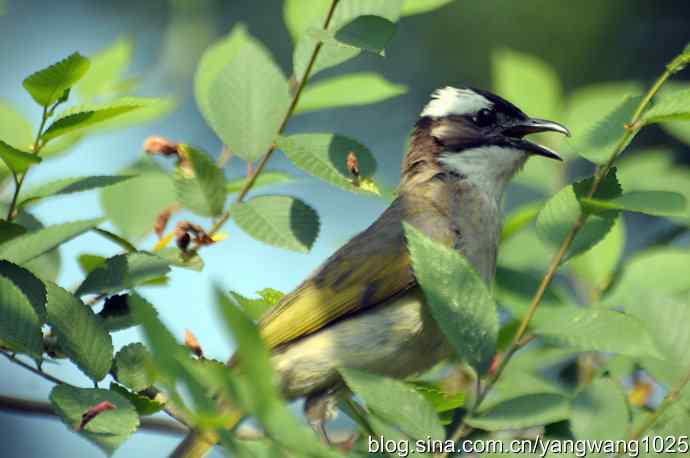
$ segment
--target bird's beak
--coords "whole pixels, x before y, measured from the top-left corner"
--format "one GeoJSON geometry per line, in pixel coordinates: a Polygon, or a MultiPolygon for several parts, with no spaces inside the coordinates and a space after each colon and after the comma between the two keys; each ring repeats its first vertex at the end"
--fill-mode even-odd
{"type": "Polygon", "coordinates": [[[517,121],[508,126],[503,130],[502,134],[507,137],[512,145],[529,153],[551,158],[562,161],[561,156],[551,149],[533,142],[523,139],[524,135],[543,132],[557,132],[570,137],[570,132],[568,128],[561,124],[553,121],[533,118],[529,118],[523,120],[517,121]]]}

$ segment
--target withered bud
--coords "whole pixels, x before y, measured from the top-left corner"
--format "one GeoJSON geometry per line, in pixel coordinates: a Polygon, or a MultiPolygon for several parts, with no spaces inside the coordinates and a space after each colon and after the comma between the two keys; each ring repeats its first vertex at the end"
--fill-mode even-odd
{"type": "Polygon", "coordinates": [[[350,151],[347,156],[347,160],[346,164],[348,169],[353,176],[353,177],[358,178],[360,174],[359,165],[357,157],[354,151],[350,151]]]}
{"type": "Polygon", "coordinates": [[[199,342],[192,332],[188,328],[185,332],[185,346],[192,350],[193,353],[199,358],[203,358],[203,351],[199,342]]]}
{"type": "Polygon", "coordinates": [[[176,243],[179,249],[184,252],[186,251],[191,241],[191,237],[189,233],[185,232],[178,234],[176,230],[176,243]]]}
{"type": "Polygon", "coordinates": [[[154,225],[154,230],[158,237],[162,238],[169,220],[171,216],[173,208],[169,207],[158,215],[156,221],[154,225]]]}
{"type": "Polygon", "coordinates": [[[103,412],[107,410],[114,410],[118,408],[109,401],[103,401],[89,408],[86,412],[82,414],[81,421],[78,427],[77,426],[77,431],[81,431],[87,424],[97,416],[103,412]]]}
{"type": "Polygon", "coordinates": [[[179,156],[178,144],[171,141],[163,137],[152,136],[146,139],[144,143],[144,149],[147,153],[152,154],[160,154],[166,156],[170,156],[172,155],[179,156]]]}

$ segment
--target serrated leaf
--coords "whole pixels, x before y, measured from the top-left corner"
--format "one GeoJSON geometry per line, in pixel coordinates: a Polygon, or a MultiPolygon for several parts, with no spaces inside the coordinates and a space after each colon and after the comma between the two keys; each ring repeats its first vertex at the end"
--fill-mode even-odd
{"type": "Polygon", "coordinates": [[[401,16],[407,16],[427,13],[443,7],[452,3],[455,0],[405,0],[403,6],[401,13],[401,16]]]}
{"type": "MultiPolygon", "coordinates": [[[[597,164],[602,164],[608,161],[616,147],[626,131],[626,125],[631,119],[633,114],[640,102],[641,97],[627,95],[623,99],[616,107],[616,108],[592,124],[589,128],[574,133],[572,140],[569,141],[570,148],[578,154],[588,160],[597,164]]],[[[632,136],[627,140],[632,141],[632,136]]]]}
{"type": "Polygon", "coordinates": [[[117,89],[117,85],[131,63],[134,44],[132,39],[121,37],[116,40],[110,45],[97,53],[91,57],[91,65],[89,70],[75,87],[84,100],[91,100],[99,96],[112,94],[117,89]]]}
{"type": "Polygon", "coordinates": [[[286,137],[278,137],[276,144],[293,163],[305,171],[334,185],[352,192],[362,191],[361,187],[354,186],[353,176],[348,168],[348,155],[353,152],[357,159],[360,176],[363,178],[372,177],[376,170],[376,161],[373,155],[365,146],[354,140],[343,136],[331,134],[299,134],[286,137]]]}
{"type": "Polygon", "coordinates": [[[310,28],[323,24],[328,10],[329,4],[320,0],[287,0],[283,2],[283,13],[286,26],[295,44],[301,36],[310,28]]]}
{"type": "Polygon", "coordinates": [[[119,350],[115,356],[114,363],[114,370],[117,381],[135,391],[141,391],[147,388],[153,384],[155,380],[151,372],[151,368],[153,357],[143,344],[139,343],[131,343],[119,350]]]}
{"type": "Polygon", "coordinates": [[[300,252],[308,252],[318,235],[320,223],[316,211],[300,200],[292,197],[276,195],[272,196],[260,196],[243,203],[235,204],[232,211],[236,224],[249,235],[258,240],[276,246],[300,252]]]}
{"type": "MultiPolygon", "coordinates": [[[[55,281],[60,271],[61,261],[60,250],[55,248],[23,264],[22,266],[43,280],[55,281]]],[[[3,228],[11,227],[10,234],[5,234],[5,236],[11,235],[11,237],[4,237],[0,234],[0,245],[5,241],[27,232],[37,230],[46,227],[37,218],[27,211],[21,209],[14,220],[19,224],[0,224],[0,233],[3,228]],[[21,228],[21,232],[16,231],[17,227],[21,228]]],[[[7,211],[6,207],[3,211],[7,211]]]]}
{"type": "MultiPolygon", "coordinates": [[[[286,173],[277,171],[264,171],[258,176],[253,185],[252,189],[256,189],[265,186],[292,181],[293,177],[286,173]]],[[[226,183],[226,189],[227,193],[235,193],[240,191],[246,182],[246,178],[239,178],[237,179],[231,180],[226,183]]]]}
{"type": "Polygon", "coordinates": [[[100,413],[92,420],[86,424],[81,434],[89,440],[93,442],[110,455],[136,431],[139,426],[139,417],[133,405],[122,395],[111,390],[79,388],[67,385],[56,385],[50,393],[51,404],[57,413],[70,429],[75,430],[80,426],[82,415],[94,406],[104,401],[112,403],[115,408],[100,413]]]}
{"type": "Polygon", "coordinates": [[[493,86],[499,94],[517,105],[527,113],[533,116],[551,119],[556,115],[560,109],[562,93],[560,82],[555,70],[552,66],[535,56],[507,49],[500,49],[492,54],[492,66],[493,86]]]}
{"type": "Polygon", "coordinates": [[[43,352],[43,344],[41,328],[41,322],[29,299],[22,290],[9,278],[0,273],[0,342],[5,346],[19,352],[26,353],[36,359],[40,359],[43,352]]]}
{"type": "Polygon", "coordinates": [[[95,218],[48,226],[35,230],[27,232],[0,245],[0,259],[4,259],[17,264],[23,264],[47,252],[95,227],[99,224],[103,222],[103,218],[95,218]]]}
{"type": "Polygon", "coordinates": [[[26,119],[22,113],[17,110],[9,103],[0,98],[0,138],[15,148],[22,150],[26,149],[30,149],[34,140],[33,135],[33,128],[30,122],[26,119]]]}
{"type": "Polygon", "coordinates": [[[103,189],[101,195],[101,204],[107,217],[126,239],[137,240],[152,232],[157,216],[177,200],[173,179],[166,174],[151,161],[147,160],[123,171],[122,174],[139,174],[124,182],[103,189]],[[146,200],[140,197],[146,195],[146,200]]]}
{"type": "MultiPolygon", "coordinates": [[[[576,222],[582,211],[579,199],[588,195],[593,182],[593,178],[588,178],[574,183],[561,190],[547,202],[537,217],[537,233],[544,242],[557,247],[561,244],[576,222]]],[[[578,233],[562,262],[566,261],[586,251],[594,246],[605,237],[613,225],[618,215],[618,211],[613,211],[600,214],[590,215],[585,224],[578,233]]],[[[602,181],[593,197],[600,199],[612,199],[620,196],[622,191],[616,177],[616,172],[613,168],[602,181]]]]}
{"type": "Polygon", "coordinates": [[[629,424],[629,411],[625,394],[620,387],[613,380],[601,378],[594,380],[591,384],[586,386],[577,394],[572,403],[570,422],[571,429],[576,439],[585,440],[614,440],[627,436],[629,424]]]}
{"type": "Polygon", "coordinates": [[[124,175],[116,175],[112,176],[102,175],[65,178],[49,182],[43,184],[27,190],[22,201],[20,202],[19,207],[25,206],[36,201],[44,198],[58,195],[62,195],[86,191],[110,186],[132,178],[132,176],[124,175]]]}
{"type": "Polygon", "coordinates": [[[301,96],[296,111],[297,113],[315,110],[328,109],[351,106],[366,105],[383,101],[403,94],[408,91],[405,85],[391,83],[375,73],[361,72],[331,78],[307,85],[301,96]]]}
{"type": "Polygon", "coordinates": [[[302,79],[315,48],[320,41],[322,44],[318,57],[313,66],[310,75],[311,77],[324,70],[338,65],[358,56],[362,51],[358,48],[340,43],[333,37],[333,32],[320,29],[310,29],[297,43],[293,55],[293,78],[297,81],[302,79]]]}
{"type": "Polygon", "coordinates": [[[595,297],[599,295],[609,286],[624,253],[626,236],[625,223],[624,218],[619,218],[615,220],[614,225],[604,239],[588,251],[572,261],[571,266],[574,270],[576,277],[581,281],[586,282],[593,291],[595,297]]]}
{"type": "Polygon", "coordinates": [[[89,59],[75,52],[66,58],[46,68],[36,72],[26,78],[23,82],[24,87],[38,104],[47,107],[57,101],[63,94],[67,90],[83,77],[90,67],[89,59]]]}
{"type": "Polygon", "coordinates": [[[105,104],[101,105],[85,105],[73,107],[63,113],[46,129],[41,138],[46,143],[58,137],[69,134],[83,133],[110,120],[138,109],[148,108],[165,102],[161,99],[128,97],[105,104]]]}
{"type": "Polygon", "coordinates": [[[176,173],[175,184],[178,200],[184,207],[201,216],[219,216],[223,211],[227,194],[226,189],[226,182],[224,173],[205,152],[188,145],[179,145],[179,150],[190,166],[190,172],[180,167],[176,173]]]}
{"type": "Polygon", "coordinates": [[[240,29],[224,42],[212,47],[202,59],[195,83],[197,102],[206,120],[228,148],[240,157],[249,161],[255,160],[265,153],[271,145],[290,104],[288,84],[280,69],[273,60],[268,50],[259,42],[240,29]],[[220,55],[224,51],[228,51],[229,55],[220,55]]]}
{"type": "Polygon", "coordinates": [[[342,368],[340,372],[349,388],[364,400],[368,408],[372,413],[388,423],[394,425],[411,438],[416,439],[423,439],[430,437],[434,440],[442,440],[445,436],[445,432],[435,411],[425,398],[412,387],[403,382],[357,370],[342,368]]]}
{"type": "Polygon", "coordinates": [[[539,309],[532,322],[533,332],[553,345],[570,347],[582,351],[591,351],[608,352],[637,357],[663,357],[655,345],[652,337],[645,327],[644,323],[633,316],[615,311],[596,308],[582,308],[571,306],[539,309]]]}
{"type": "Polygon", "coordinates": [[[76,297],[69,292],[52,283],[47,283],[47,320],[53,332],[57,337],[59,348],[88,376],[95,381],[99,381],[107,375],[111,367],[113,356],[113,348],[111,336],[104,329],[100,321],[91,308],[86,306],[76,297]]]}
{"type": "Polygon", "coordinates": [[[646,125],[670,121],[677,121],[681,120],[686,121],[690,120],[690,89],[674,92],[672,96],[660,97],[658,101],[648,110],[643,115],[642,120],[646,125]]]}
{"type": "Polygon", "coordinates": [[[633,191],[610,200],[604,200],[589,198],[581,198],[580,200],[587,211],[598,213],[615,210],[635,212],[658,216],[676,215],[684,211],[687,203],[684,196],[678,193],[665,191],[633,191]]]}
{"type": "Polygon", "coordinates": [[[336,40],[344,44],[382,55],[385,48],[391,40],[396,30],[396,24],[393,22],[383,17],[374,15],[363,15],[357,17],[337,30],[334,36],[336,40]]]}
{"type": "Polygon", "coordinates": [[[112,381],[110,385],[110,390],[121,395],[131,402],[136,410],[138,415],[142,416],[147,415],[152,415],[164,409],[166,404],[159,402],[144,395],[127,390],[126,388],[112,381]]]}
{"type": "Polygon", "coordinates": [[[96,268],[90,272],[76,291],[75,295],[112,293],[137,286],[153,279],[163,277],[169,273],[170,269],[168,261],[158,256],[144,252],[129,253],[117,255],[108,259],[105,264],[96,268]]]}
{"type": "Polygon", "coordinates": [[[523,429],[564,420],[568,418],[570,409],[568,398],[562,395],[549,393],[531,394],[507,400],[496,405],[487,411],[483,409],[476,415],[470,416],[465,420],[472,427],[493,431],[512,429],[523,429]]]}
{"type": "Polygon", "coordinates": [[[33,165],[41,162],[41,158],[34,154],[19,150],[1,140],[0,141],[0,158],[5,163],[8,168],[18,174],[24,173],[33,165]]]}
{"type": "Polygon", "coordinates": [[[467,260],[458,252],[432,240],[412,226],[405,224],[405,233],[415,275],[423,291],[435,320],[456,351],[457,355],[465,360],[481,374],[488,370],[495,354],[499,325],[496,307],[487,286],[467,260]]]}
{"type": "Polygon", "coordinates": [[[13,282],[15,286],[21,290],[28,300],[41,321],[44,321],[46,317],[46,288],[42,281],[38,278],[30,271],[24,268],[4,260],[0,260],[0,274],[13,282]]]}
{"type": "Polygon", "coordinates": [[[234,291],[229,292],[230,297],[235,303],[241,307],[245,314],[249,316],[253,320],[258,320],[267,310],[271,308],[272,304],[265,300],[263,297],[259,298],[250,298],[234,291]]]}

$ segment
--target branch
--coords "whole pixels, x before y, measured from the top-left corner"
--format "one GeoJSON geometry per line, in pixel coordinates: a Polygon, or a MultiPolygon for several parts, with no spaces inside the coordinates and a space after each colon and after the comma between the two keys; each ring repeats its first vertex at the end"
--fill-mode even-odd
{"type": "Polygon", "coordinates": [[[64,384],[69,385],[68,383],[62,380],[43,371],[40,367],[36,368],[20,360],[6,350],[0,349],[0,353],[4,356],[11,362],[22,367],[47,380],[55,384],[64,384]]]}
{"type": "MultiPolygon", "coordinates": [[[[548,268],[510,345],[494,374],[488,379],[484,388],[478,395],[475,403],[468,415],[475,413],[478,409],[515,353],[533,338],[525,337],[526,331],[542,300],[546,290],[550,285],[560,265],[577,235],[587,221],[588,214],[580,213],[579,217],[561,244],[556,254],[551,261],[548,268]]],[[[630,122],[625,125],[625,131],[605,165],[598,167],[591,187],[586,197],[592,197],[612,167],[615,161],[642,127],[641,117],[653,98],[672,74],[681,69],[684,64],[676,59],[666,69],[646,94],[634,113],[630,122]]],[[[472,429],[463,420],[454,431],[451,438],[454,442],[468,434],[472,429]]],[[[443,458],[448,458],[448,452],[439,455],[443,458]]]]}

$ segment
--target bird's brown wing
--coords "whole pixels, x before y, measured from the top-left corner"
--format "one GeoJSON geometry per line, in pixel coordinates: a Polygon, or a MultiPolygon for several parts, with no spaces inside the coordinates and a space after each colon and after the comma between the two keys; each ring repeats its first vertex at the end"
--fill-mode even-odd
{"type": "Polygon", "coordinates": [[[411,214],[409,202],[405,203],[399,198],[367,229],[356,236],[324,262],[319,269],[292,292],[287,295],[260,320],[261,333],[269,348],[273,348],[314,332],[339,318],[365,308],[377,305],[403,292],[416,285],[406,247],[403,228],[400,222],[404,219],[418,226],[426,226],[425,221],[431,221],[428,208],[411,214]]]}

